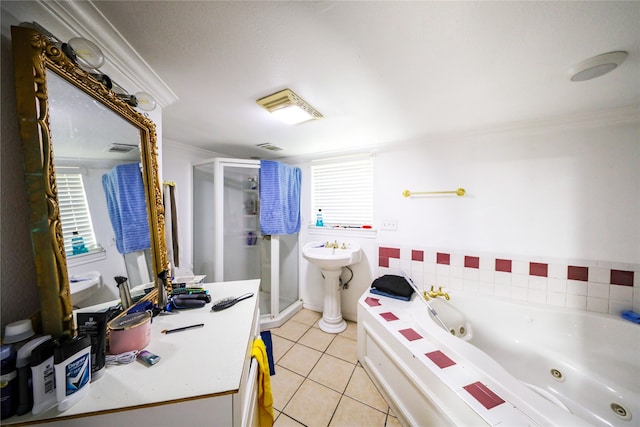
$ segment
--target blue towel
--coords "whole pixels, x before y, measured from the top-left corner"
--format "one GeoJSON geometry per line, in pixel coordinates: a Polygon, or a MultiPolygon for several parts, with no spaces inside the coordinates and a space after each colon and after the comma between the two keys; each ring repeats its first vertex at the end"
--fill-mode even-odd
{"type": "Polygon", "coordinates": [[[260,170],[260,224],[262,234],[296,234],[300,228],[300,202],[301,172],[299,168],[290,166],[274,161],[262,160],[260,170]]]}
{"type": "Polygon", "coordinates": [[[118,251],[123,254],[150,248],[150,235],[145,193],[141,171],[138,163],[117,165],[101,177],[105,193],[109,215],[114,232],[118,251]]]}
{"type": "Polygon", "coordinates": [[[640,314],[632,311],[630,310],[625,310],[627,311],[622,311],[621,315],[623,318],[632,322],[640,324],[640,314]]]}
{"type": "Polygon", "coordinates": [[[275,375],[274,361],[273,356],[273,347],[271,333],[270,331],[261,331],[260,334],[266,348],[270,373],[271,376],[275,375]]]}

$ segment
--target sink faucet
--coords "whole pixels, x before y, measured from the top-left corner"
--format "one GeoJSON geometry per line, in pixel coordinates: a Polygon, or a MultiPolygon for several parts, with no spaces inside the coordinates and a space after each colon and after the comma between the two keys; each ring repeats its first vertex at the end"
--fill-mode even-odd
{"type": "Polygon", "coordinates": [[[329,243],[328,240],[325,244],[326,249],[327,248],[331,248],[335,249],[340,247],[339,246],[336,239],[336,241],[333,242],[335,243],[329,243]]]}
{"type": "Polygon", "coordinates": [[[424,299],[428,301],[430,297],[431,298],[435,298],[434,299],[440,296],[444,297],[446,300],[450,300],[450,295],[449,297],[448,293],[442,291],[442,287],[441,285],[437,291],[435,290],[433,285],[432,284],[430,291],[424,291],[423,294],[424,299]]]}

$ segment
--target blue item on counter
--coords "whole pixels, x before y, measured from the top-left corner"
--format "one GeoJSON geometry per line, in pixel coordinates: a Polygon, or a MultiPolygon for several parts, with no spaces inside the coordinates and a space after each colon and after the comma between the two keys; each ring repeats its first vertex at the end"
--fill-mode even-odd
{"type": "Polygon", "coordinates": [[[144,312],[145,311],[152,310],[154,304],[150,301],[144,301],[135,305],[128,310],[128,313],[144,312]]]}
{"type": "Polygon", "coordinates": [[[640,314],[629,310],[621,312],[621,315],[623,318],[632,322],[640,324],[640,314]]]}

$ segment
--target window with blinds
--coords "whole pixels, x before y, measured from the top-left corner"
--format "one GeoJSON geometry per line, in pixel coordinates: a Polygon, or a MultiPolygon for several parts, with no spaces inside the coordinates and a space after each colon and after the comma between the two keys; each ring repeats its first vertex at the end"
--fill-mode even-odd
{"type": "Polygon", "coordinates": [[[350,157],[313,161],[311,167],[312,216],[313,220],[312,224],[315,224],[315,214],[321,209],[325,225],[339,225],[352,226],[373,225],[373,155],[350,157]]]}
{"type": "Polygon", "coordinates": [[[73,232],[77,231],[79,235],[83,237],[85,246],[90,253],[101,249],[97,244],[87,201],[83,182],[81,174],[56,174],[56,180],[58,192],[58,200],[63,233],[65,250],[67,257],[73,256],[72,247],[72,242],[73,232]]]}

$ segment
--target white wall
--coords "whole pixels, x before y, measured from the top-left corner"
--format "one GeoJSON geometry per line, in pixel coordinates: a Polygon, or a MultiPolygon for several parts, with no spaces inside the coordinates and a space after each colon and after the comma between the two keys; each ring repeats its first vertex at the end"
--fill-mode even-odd
{"type": "MultiPolygon", "coordinates": [[[[193,266],[192,250],[193,246],[193,219],[192,210],[193,202],[192,165],[214,157],[228,157],[215,152],[192,147],[173,141],[165,140],[163,146],[162,162],[163,172],[163,180],[176,182],[176,187],[175,191],[177,204],[179,247],[179,267],[175,271],[176,276],[192,274],[193,266]]],[[[166,228],[169,230],[169,223],[166,228]]]]}
{"type": "Polygon", "coordinates": [[[533,135],[500,134],[443,143],[429,143],[400,151],[379,154],[376,159],[376,181],[375,204],[376,220],[390,216],[398,219],[398,232],[380,232],[379,241],[392,240],[434,246],[525,255],[630,262],[638,262],[640,258],[640,128],[637,123],[597,128],[567,130],[560,132],[543,132],[533,135]],[[405,198],[400,195],[405,188],[415,191],[443,190],[466,187],[466,197],[425,197],[405,198]]]}
{"type": "MultiPolygon", "coordinates": [[[[395,218],[398,222],[398,231],[378,231],[376,240],[341,235],[337,230],[330,235],[312,235],[308,229],[311,213],[309,194],[309,164],[296,164],[303,169],[303,228],[300,235],[301,245],[313,240],[353,240],[363,245],[366,259],[356,266],[356,277],[348,290],[343,291],[343,315],[355,321],[355,302],[378,274],[378,246],[447,248],[453,251],[486,252],[519,256],[605,261],[632,264],[640,264],[640,126],[637,122],[599,126],[595,124],[569,129],[541,129],[525,132],[511,131],[461,139],[419,142],[399,149],[378,152],[375,161],[375,224],[379,227],[382,219],[395,218]],[[452,190],[464,186],[468,196],[421,197],[403,198],[402,190],[421,191],[452,190]]],[[[322,280],[317,269],[300,257],[301,296],[309,309],[322,307],[322,280]]]]}

